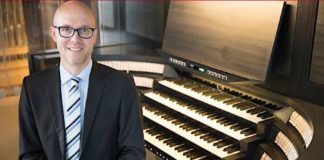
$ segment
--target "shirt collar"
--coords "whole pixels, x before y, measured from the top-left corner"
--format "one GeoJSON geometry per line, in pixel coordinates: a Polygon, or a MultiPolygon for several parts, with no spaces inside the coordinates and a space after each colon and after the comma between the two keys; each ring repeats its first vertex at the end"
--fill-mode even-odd
{"type": "MultiPolygon", "coordinates": [[[[59,68],[61,81],[61,85],[63,85],[69,81],[70,79],[74,77],[71,73],[66,70],[62,64],[60,64],[59,68]]],[[[83,81],[88,82],[89,80],[89,78],[93,62],[92,61],[91,59],[89,63],[77,76],[78,77],[83,81]]]]}

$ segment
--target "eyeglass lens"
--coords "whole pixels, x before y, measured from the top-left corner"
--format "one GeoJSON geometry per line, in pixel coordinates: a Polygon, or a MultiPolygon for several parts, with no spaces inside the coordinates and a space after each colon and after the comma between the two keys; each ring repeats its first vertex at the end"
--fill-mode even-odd
{"type": "Polygon", "coordinates": [[[62,37],[70,38],[71,37],[74,35],[75,31],[77,31],[80,37],[83,38],[91,38],[93,33],[93,30],[95,29],[89,28],[80,28],[76,29],[69,27],[57,27],[59,28],[59,32],[62,37]]]}

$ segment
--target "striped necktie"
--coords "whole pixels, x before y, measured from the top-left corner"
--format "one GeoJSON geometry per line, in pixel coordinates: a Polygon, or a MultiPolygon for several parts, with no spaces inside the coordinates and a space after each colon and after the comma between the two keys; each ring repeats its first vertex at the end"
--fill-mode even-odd
{"type": "Polygon", "coordinates": [[[80,110],[81,110],[80,104],[81,106],[80,99],[81,101],[80,90],[78,84],[81,78],[75,77],[70,80],[71,87],[70,87],[67,99],[67,107],[65,123],[66,135],[66,159],[69,160],[74,160],[79,159],[80,148],[81,118],[80,120],[81,116],[80,110]]]}

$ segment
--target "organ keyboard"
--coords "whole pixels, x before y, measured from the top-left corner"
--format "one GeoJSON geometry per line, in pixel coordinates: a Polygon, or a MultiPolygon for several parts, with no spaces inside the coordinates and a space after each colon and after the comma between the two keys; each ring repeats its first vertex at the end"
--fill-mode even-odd
{"type": "Polygon", "coordinates": [[[265,108],[259,105],[246,101],[237,98],[232,95],[222,92],[218,91],[217,89],[213,89],[209,87],[196,84],[189,81],[181,80],[175,81],[163,80],[158,82],[159,84],[184,94],[193,98],[204,102],[215,107],[228,112],[236,115],[252,122],[257,123],[273,118],[273,115],[265,108]]]}

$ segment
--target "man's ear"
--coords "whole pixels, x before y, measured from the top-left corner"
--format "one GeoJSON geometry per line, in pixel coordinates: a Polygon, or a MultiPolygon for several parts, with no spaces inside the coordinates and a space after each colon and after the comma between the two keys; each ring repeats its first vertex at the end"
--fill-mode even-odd
{"type": "Polygon", "coordinates": [[[55,33],[56,28],[52,26],[50,26],[49,31],[53,40],[56,42],[57,40],[56,35],[56,31],[55,33]]]}

